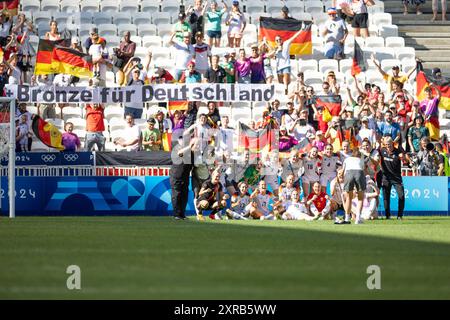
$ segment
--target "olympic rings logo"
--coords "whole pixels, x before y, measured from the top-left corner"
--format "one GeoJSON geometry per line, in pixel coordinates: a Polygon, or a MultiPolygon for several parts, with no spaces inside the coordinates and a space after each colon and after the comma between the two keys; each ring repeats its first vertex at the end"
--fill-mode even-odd
{"type": "Polygon", "coordinates": [[[41,157],[42,160],[47,163],[50,162],[54,162],[56,159],[56,155],[50,154],[43,154],[41,157]]]}
{"type": "Polygon", "coordinates": [[[78,154],[64,154],[64,159],[69,162],[73,162],[77,160],[78,158],[78,154]]]}

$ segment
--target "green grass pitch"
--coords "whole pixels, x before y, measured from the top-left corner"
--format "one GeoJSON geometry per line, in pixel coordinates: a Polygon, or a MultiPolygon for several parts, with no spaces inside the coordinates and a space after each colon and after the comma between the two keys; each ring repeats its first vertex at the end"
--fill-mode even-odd
{"type": "Polygon", "coordinates": [[[214,221],[198,222],[193,219],[186,221],[175,221],[168,217],[20,217],[13,220],[3,217],[0,221],[0,299],[227,299],[450,299],[450,217],[406,217],[404,221],[381,220],[358,225],[335,225],[328,221],[303,222],[289,221],[214,221]],[[78,265],[81,269],[81,290],[68,290],[66,268],[70,265],[78,265]],[[366,271],[369,265],[378,265],[381,269],[381,290],[368,290],[366,284],[369,275],[366,271]]]}

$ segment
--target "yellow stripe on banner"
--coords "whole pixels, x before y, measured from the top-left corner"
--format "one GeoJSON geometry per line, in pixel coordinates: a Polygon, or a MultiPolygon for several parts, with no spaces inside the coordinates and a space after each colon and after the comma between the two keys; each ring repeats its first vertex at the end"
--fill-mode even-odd
{"type": "Polygon", "coordinates": [[[93,76],[93,72],[87,68],[77,67],[67,63],[62,62],[58,62],[54,61],[56,62],[52,62],[52,65],[58,65],[57,69],[57,73],[63,73],[72,75],[78,77],[82,78],[83,77],[87,77],[89,78],[93,76]]]}
{"type": "MultiPolygon", "coordinates": [[[[313,49],[312,42],[306,42],[304,43],[292,43],[291,45],[289,54],[292,55],[312,55],[313,52],[312,47],[313,49]]],[[[268,42],[271,46],[275,48],[277,46],[275,42],[269,41],[268,42]]]]}

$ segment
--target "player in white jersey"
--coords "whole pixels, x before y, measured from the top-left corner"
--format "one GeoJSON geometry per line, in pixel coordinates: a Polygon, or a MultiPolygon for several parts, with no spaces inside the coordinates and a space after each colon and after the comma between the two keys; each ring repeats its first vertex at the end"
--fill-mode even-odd
{"type": "Polygon", "coordinates": [[[291,194],[295,191],[299,192],[300,194],[299,188],[294,185],[294,175],[290,173],[287,177],[286,182],[280,185],[278,194],[281,201],[291,201],[291,194]]]}
{"type": "Polygon", "coordinates": [[[353,156],[352,155],[352,151],[350,147],[350,142],[347,140],[346,140],[342,142],[342,149],[343,150],[339,151],[339,155],[341,162],[342,164],[346,158],[353,156]]]}
{"type": "Polygon", "coordinates": [[[302,178],[304,196],[306,197],[309,195],[312,184],[320,179],[321,165],[321,160],[318,153],[318,149],[316,147],[312,147],[310,150],[308,155],[303,159],[304,169],[304,174],[302,178]]]}
{"type": "Polygon", "coordinates": [[[340,208],[340,210],[344,211],[345,196],[344,189],[344,170],[340,168],[337,172],[337,176],[332,180],[330,184],[331,202],[331,206],[332,216],[337,224],[344,223],[344,221],[340,220],[337,216],[337,212],[340,208]]]}
{"type": "Polygon", "coordinates": [[[271,188],[274,195],[278,197],[278,190],[279,186],[278,179],[278,169],[279,165],[278,158],[278,153],[276,152],[272,152],[267,154],[264,158],[265,158],[265,161],[263,161],[263,165],[262,169],[261,176],[263,176],[266,183],[271,188]]]}
{"type": "Polygon", "coordinates": [[[226,214],[229,219],[240,219],[247,220],[249,213],[247,209],[250,202],[250,196],[248,192],[248,186],[245,182],[241,182],[238,184],[239,192],[232,195],[231,200],[231,209],[226,209],[226,214]]]}
{"type": "Polygon", "coordinates": [[[340,161],[339,157],[333,154],[333,148],[332,144],[327,144],[322,158],[321,173],[320,179],[320,183],[322,187],[322,191],[326,192],[327,185],[336,177],[338,168],[343,164],[340,161]]]}
{"type": "Polygon", "coordinates": [[[289,159],[284,159],[281,164],[282,168],[281,175],[281,179],[284,183],[286,180],[288,175],[293,174],[294,176],[294,185],[296,186],[300,186],[300,177],[303,173],[304,168],[303,167],[303,163],[299,156],[298,150],[292,150],[289,159]]]}
{"type": "Polygon", "coordinates": [[[266,220],[274,220],[275,216],[271,212],[270,208],[270,204],[272,200],[272,193],[267,190],[267,186],[265,181],[261,180],[258,185],[258,188],[252,193],[250,197],[251,200],[250,204],[246,207],[251,217],[255,219],[266,220]]]}
{"type": "Polygon", "coordinates": [[[300,202],[300,195],[298,191],[294,190],[291,195],[291,200],[286,202],[285,205],[286,209],[281,218],[284,220],[305,220],[309,221],[314,220],[314,217],[309,215],[306,207],[304,203],[300,202]]]}

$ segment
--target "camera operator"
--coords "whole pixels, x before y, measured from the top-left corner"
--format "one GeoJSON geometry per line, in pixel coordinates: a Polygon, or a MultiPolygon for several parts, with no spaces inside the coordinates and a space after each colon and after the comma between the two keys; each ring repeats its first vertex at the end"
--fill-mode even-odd
{"type": "Polygon", "coordinates": [[[123,35],[123,39],[120,43],[119,48],[113,48],[114,54],[116,58],[115,63],[114,61],[114,66],[119,69],[122,70],[123,68],[134,55],[136,48],[136,43],[134,43],[131,39],[131,35],[129,31],[125,31],[123,35]]]}
{"type": "Polygon", "coordinates": [[[428,142],[426,145],[426,149],[422,156],[419,167],[420,174],[423,176],[439,176],[443,175],[444,169],[444,161],[443,156],[438,153],[435,149],[434,143],[428,142]]]}

